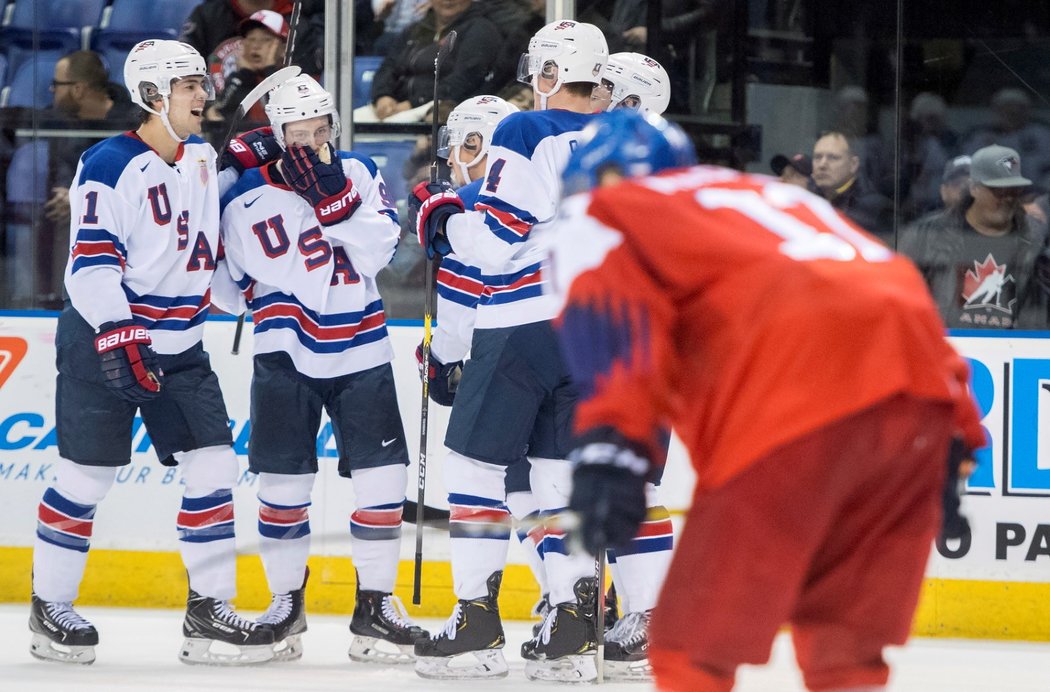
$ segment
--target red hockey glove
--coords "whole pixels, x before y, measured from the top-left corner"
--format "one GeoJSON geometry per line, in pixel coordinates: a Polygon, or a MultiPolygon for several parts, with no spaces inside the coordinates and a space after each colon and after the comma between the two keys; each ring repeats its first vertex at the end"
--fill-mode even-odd
{"type": "Polygon", "coordinates": [[[328,226],[344,221],[350,217],[361,204],[361,198],[353,184],[346,176],[342,167],[341,161],[337,158],[330,164],[323,163],[311,148],[294,146],[288,148],[281,156],[283,174],[290,187],[313,207],[316,216],[322,225],[328,226]]]}
{"type": "Polygon", "coordinates": [[[579,515],[580,524],[572,533],[588,553],[597,557],[604,549],[623,548],[636,536],[647,512],[645,488],[646,476],[651,465],[648,460],[636,452],[635,446],[611,428],[587,435],[585,439],[594,441],[586,442],[572,452],[569,457],[576,465],[573,475],[573,486],[568,507],[579,515]]]}
{"type": "MultiPolygon", "coordinates": [[[[463,360],[446,363],[439,362],[431,351],[429,359],[428,389],[431,400],[440,405],[452,407],[462,374],[463,360]]],[[[423,348],[421,343],[416,349],[416,357],[421,379],[423,376],[423,348]]]]}
{"type": "Polygon", "coordinates": [[[433,259],[435,255],[446,256],[452,251],[445,229],[445,224],[451,215],[465,211],[463,203],[448,181],[440,180],[435,183],[422,182],[416,185],[408,199],[410,217],[415,223],[419,242],[426,252],[428,259],[433,259]]]}
{"type": "Polygon", "coordinates": [[[102,324],[95,340],[95,348],[100,356],[102,373],[105,385],[118,396],[133,403],[141,403],[154,399],[160,394],[163,374],[157,363],[156,355],[150,346],[151,340],[146,328],[134,324],[130,319],[102,324]]]}
{"type": "Polygon", "coordinates": [[[232,167],[241,175],[248,169],[260,167],[279,158],[281,151],[271,127],[267,126],[248,131],[230,140],[228,148],[224,151],[219,167],[220,171],[232,167]]]}

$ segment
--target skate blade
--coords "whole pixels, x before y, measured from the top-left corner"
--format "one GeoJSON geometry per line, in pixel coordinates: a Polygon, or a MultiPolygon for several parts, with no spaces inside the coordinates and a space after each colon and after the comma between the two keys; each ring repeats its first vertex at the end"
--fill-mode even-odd
{"type": "Polygon", "coordinates": [[[628,682],[650,682],[654,681],[652,668],[647,658],[634,661],[612,661],[608,659],[604,660],[603,676],[606,680],[628,682]]]}
{"type": "Polygon", "coordinates": [[[34,634],[31,643],[30,652],[35,658],[45,661],[71,664],[88,665],[92,664],[96,659],[94,646],[69,646],[55,643],[43,634],[34,634]]]}
{"type": "Polygon", "coordinates": [[[425,657],[421,656],[416,658],[415,672],[422,678],[440,680],[460,680],[484,678],[502,678],[508,675],[509,669],[502,651],[499,648],[479,651],[467,652],[458,656],[448,657],[425,657]],[[468,654],[473,656],[476,662],[469,665],[454,665],[467,658],[468,654]]]}
{"type": "Polygon", "coordinates": [[[545,682],[570,683],[589,683],[595,681],[597,677],[597,671],[595,665],[595,655],[571,655],[555,659],[525,660],[525,675],[529,680],[545,682]]]}
{"type": "Polygon", "coordinates": [[[275,643],[273,649],[273,662],[289,662],[301,659],[303,655],[303,649],[300,634],[290,635],[283,640],[275,643]]]}
{"type": "Polygon", "coordinates": [[[195,638],[185,638],[179,653],[179,661],[189,665],[236,666],[255,665],[271,661],[275,655],[272,645],[241,646],[209,639],[195,638]]]}
{"type": "Polygon", "coordinates": [[[350,659],[358,662],[367,663],[391,664],[402,665],[410,664],[415,661],[414,644],[400,645],[374,637],[354,635],[348,654],[350,659]]]}

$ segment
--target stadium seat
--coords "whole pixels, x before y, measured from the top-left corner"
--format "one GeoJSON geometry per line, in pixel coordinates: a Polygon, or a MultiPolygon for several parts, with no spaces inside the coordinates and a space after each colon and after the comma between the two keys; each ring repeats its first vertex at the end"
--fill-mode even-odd
{"type": "Polygon", "coordinates": [[[354,61],[353,87],[352,94],[352,104],[355,109],[370,103],[370,96],[373,79],[384,58],[380,56],[355,56],[354,61]]]}
{"type": "Polygon", "coordinates": [[[12,74],[7,92],[6,102],[2,105],[9,107],[25,107],[43,109],[51,105],[53,97],[50,91],[50,83],[53,78],[55,64],[65,53],[61,51],[42,52],[42,51],[20,65],[12,74]]]}
{"type": "Polygon", "coordinates": [[[6,86],[7,69],[8,65],[7,58],[2,54],[0,54],[0,88],[6,86]]]}
{"type": "Polygon", "coordinates": [[[373,158],[383,176],[389,196],[395,201],[405,199],[408,193],[407,186],[403,171],[405,164],[411,156],[416,144],[414,139],[400,140],[363,141],[355,139],[353,147],[353,152],[373,158]]]}
{"type": "Polygon", "coordinates": [[[15,149],[7,174],[6,190],[7,203],[2,207],[6,231],[2,250],[6,256],[6,292],[13,305],[27,304],[32,298],[34,282],[34,266],[30,259],[33,253],[36,224],[42,215],[42,206],[48,195],[47,183],[48,173],[48,140],[39,139],[22,144],[15,149]]]}
{"type": "Polygon", "coordinates": [[[133,32],[143,35],[143,38],[156,37],[176,38],[192,10],[199,4],[201,0],[113,0],[108,23],[102,28],[111,31],[133,32]]]}
{"type": "Polygon", "coordinates": [[[9,204],[40,204],[47,200],[48,140],[38,139],[19,145],[14,151],[7,174],[6,195],[9,204]]]}
{"type": "MultiPolygon", "coordinates": [[[[82,27],[94,27],[99,25],[107,0],[16,0],[9,27],[18,28],[37,28],[42,30],[57,29],[75,29],[79,31],[82,27]]],[[[167,4],[161,2],[155,4],[167,4]]]]}

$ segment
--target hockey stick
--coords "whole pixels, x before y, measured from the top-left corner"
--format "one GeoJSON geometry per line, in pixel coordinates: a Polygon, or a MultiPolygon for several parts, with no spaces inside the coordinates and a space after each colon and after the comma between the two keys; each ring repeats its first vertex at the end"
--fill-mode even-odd
{"type": "Polygon", "coordinates": [[[595,664],[596,674],[596,683],[601,685],[604,681],[605,619],[606,591],[605,586],[605,549],[600,549],[596,558],[595,567],[597,596],[596,601],[595,630],[597,647],[595,664]]]}
{"type": "MultiPolygon", "coordinates": [[[[449,510],[434,507],[424,504],[422,513],[423,517],[423,525],[427,527],[441,530],[448,531],[450,527],[450,514],[449,510]]],[[[409,523],[417,523],[419,515],[417,502],[406,499],[404,505],[404,514],[405,520],[409,523]]]]}
{"type": "MultiPolygon", "coordinates": [[[[289,26],[289,34],[284,57],[284,66],[262,81],[245,97],[231,121],[223,142],[223,150],[219,155],[220,160],[228,147],[237,126],[254,104],[266,93],[287,80],[300,74],[301,68],[291,65],[298,29],[302,6],[302,0],[294,0],[289,26]]],[[[247,310],[238,316],[231,351],[232,355],[238,355],[246,318],[247,310]]]]}
{"type": "MultiPolygon", "coordinates": [[[[436,260],[427,259],[425,264],[424,309],[424,335],[421,349],[422,385],[422,393],[420,427],[420,442],[418,466],[416,532],[412,604],[417,605],[421,604],[421,589],[423,508],[425,503],[426,470],[428,437],[429,375],[430,354],[435,297],[434,280],[434,267],[436,260]]],[[[453,29],[439,42],[434,61],[434,75],[432,115],[431,144],[432,162],[430,168],[430,183],[436,183],[438,179],[437,139],[439,123],[438,86],[440,63],[453,49],[457,33],[453,29]]]]}

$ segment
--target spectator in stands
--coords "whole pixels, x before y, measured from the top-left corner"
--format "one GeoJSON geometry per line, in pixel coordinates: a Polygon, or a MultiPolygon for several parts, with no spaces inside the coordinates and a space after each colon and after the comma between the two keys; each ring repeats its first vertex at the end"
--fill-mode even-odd
{"type": "MultiPolygon", "coordinates": [[[[51,309],[61,309],[63,275],[68,253],[70,212],[69,189],[81,154],[110,133],[101,133],[97,136],[54,137],[49,142],[48,188],[51,194],[43,208],[43,221],[37,226],[36,260],[36,301],[39,306],[51,309]]],[[[67,54],[56,63],[51,84],[54,116],[77,130],[112,130],[129,125],[133,122],[138,110],[131,102],[125,89],[112,82],[100,56],[93,51],[83,50],[67,54]]]]}
{"type": "Polygon", "coordinates": [[[1037,264],[1044,249],[1047,237],[1047,225],[1026,214],[1021,204],[1022,194],[1032,182],[1022,175],[1021,160],[1015,149],[994,145],[979,150],[971,156],[969,188],[960,203],[916,222],[901,232],[899,250],[910,257],[921,270],[948,326],[956,328],[1047,328],[1046,295],[1035,277],[1037,264]]]}
{"type": "Polygon", "coordinates": [[[802,153],[796,153],[790,157],[780,154],[774,156],[770,162],[771,171],[783,182],[796,185],[809,190],[812,183],[811,177],[813,172],[813,166],[810,157],[802,153]]]}
{"type": "Polygon", "coordinates": [[[371,7],[375,20],[381,27],[381,32],[375,40],[371,54],[383,56],[387,55],[390,49],[397,41],[403,31],[421,19],[428,8],[428,0],[371,0],[371,7]]]}
{"type": "Polygon", "coordinates": [[[470,96],[491,91],[493,77],[505,71],[499,62],[503,40],[500,32],[470,0],[432,0],[430,8],[421,20],[409,26],[398,39],[375,75],[372,87],[372,104],[355,110],[356,121],[387,120],[393,117],[399,120],[417,121],[426,118],[433,100],[434,80],[433,68],[438,42],[454,29],[458,33],[456,47],[442,63],[438,89],[439,106],[446,114],[458,103],[470,96]]]}
{"type": "Polygon", "coordinates": [[[946,209],[957,208],[969,195],[971,156],[959,156],[953,158],[946,163],[943,172],[939,192],[942,207],[946,209]]]}
{"type": "MultiPolygon", "coordinates": [[[[206,111],[206,117],[211,120],[225,120],[232,116],[245,96],[264,79],[283,66],[289,30],[289,25],[282,15],[270,10],[260,10],[241,22],[240,30],[242,38],[237,55],[237,70],[225,78],[219,97],[206,111]]],[[[246,122],[262,122],[268,119],[263,109],[264,105],[261,99],[250,109],[245,118],[246,122]]]]}
{"type": "Polygon", "coordinates": [[[835,93],[831,108],[831,123],[827,130],[843,133],[851,142],[853,152],[859,156],[861,165],[858,175],[868,187],[887,197],[893,196],[896,183],[896,172],[893,167],[893,149],[879,134],[876,115],[877,109],[873,106],[865,89],[855,85],[847,85],[835,93]]]}
{"type": "Polygon", "coordinates": [[[1023,174],[1042,188],[1050,187],[1050,127],[1032,118],[1032,101],[1026,92],[1016,88],[1004,88],[994,94],[991,101],[994,118],[992,123],[976,128],[964,137],[961,150],[968,153],[993,144],[998,144],[1016,150],[1023,160],[1023,174]]]}
{"type": "Polygon", "coordinates": [[[942,207],[940,190],[943,180],[943,174],[957,143],[957,138],[947,125],[947,107],[942,98],[929,92],[923,92],[916,96],[911,105],[908,118],[901,130],[899,181],[902,220],[907,221],[942,207]]]}
{"type": "Polygon", "coordinates": [[[860,226],[879,237],[885,242],[892,245],[892,206],[887,198],[872,189],[860,175],[861,161],[854,144],[846,134],[836,131],[827,131],[820,136],[814,146],[812,159],[813,169],[812,178],[817,191],[835,207],[860,226]]]}
{"type": "MultiPolygon", "coordinates": [[[[286,20],[290,20],[293,4],[293,0],[205,0],[193,10],[183,27],[179,39],[193,46],[201,55],[206,56],[214,79],[219,87],[224,75],[232,73],[236,68],[236,47],[241,39],[240,24],[256,12],[262,10],[272,10],[282,15],[286,20]]],[[[324,18],[325,0],[303,0],[292,61],[310,75],[320,75],[324,61],[324,18]]]]}

